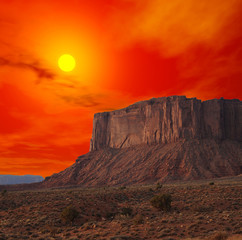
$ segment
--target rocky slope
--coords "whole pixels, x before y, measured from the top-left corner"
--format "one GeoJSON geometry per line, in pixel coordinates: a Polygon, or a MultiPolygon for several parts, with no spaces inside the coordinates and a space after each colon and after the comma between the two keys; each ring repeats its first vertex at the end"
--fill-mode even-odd
{"type": "Polygon", "coordinates": [[[74,185],[78,184],[87,186],[118,185],[163,182],[178,180],[208,179],[213,178],[238,175],[241,173],[242,151],[241,143],[229,140],[225,140],[219,143],[212,139],[206,140],[194,140],[180,141],[175,143],[159,144],[149,146],[144,144],[133,147],[118,149],[107,148],[99,151],[93,151],[79,157],[73,165],[65,170],[46,179],[43,183],[46,186],[55,186],[74,185]]]}
{"type": "Polygon", "coordinates": [[[90,152],[78,158],[75,164],[65,170],[46,179],[42,185],[46,187],[72,185],[78,184],[87,186],[148,183],[211,178],[239,175],[242,171],[242,103],[238,100],[232,100],[216,99],[203,102],[195,98],[189,99],[183,96],[175,96],[153,99],[137,103],[120,110],[94,114],[93,134],[90,146],[90,152]]]}

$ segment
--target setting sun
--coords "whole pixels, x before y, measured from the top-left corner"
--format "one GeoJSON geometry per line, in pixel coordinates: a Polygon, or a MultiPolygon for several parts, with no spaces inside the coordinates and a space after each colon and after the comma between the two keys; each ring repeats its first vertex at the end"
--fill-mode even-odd
{"type": "Polygon", "coordinates": [[[76,62],[73,56],[72,56],[68,54],[65,54],[61,56],[60,57],[58,61],[59,68],[63,71],[68,72],[72,71],[75,67],[76,66],[76,62]]]}

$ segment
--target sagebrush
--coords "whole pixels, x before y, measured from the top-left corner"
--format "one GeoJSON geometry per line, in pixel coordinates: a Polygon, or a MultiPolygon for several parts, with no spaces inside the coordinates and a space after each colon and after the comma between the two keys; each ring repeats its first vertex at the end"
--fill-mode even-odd
{"type": "Polygon", "coordinates": [[[162,194],[154,196],[151,200],[151,205],[156,208],[160,210],[166,211],[170,211],[171,207],[171,205],[172,199],[170,194],[162,194]]]}

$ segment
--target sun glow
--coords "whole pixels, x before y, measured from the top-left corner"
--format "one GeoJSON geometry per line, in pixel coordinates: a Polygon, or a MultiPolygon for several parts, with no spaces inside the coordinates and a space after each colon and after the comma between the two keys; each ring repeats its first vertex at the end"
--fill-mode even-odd
{"type": "Polygon", "coordinates": [[[76,62],[73,56],[72,56],[68,54],[64,54],[61,56],[60,57],[58,61],[58,64],[59,68],[63,71],[68,72],[72,71],[75,67],[76,66],[76,62]]]}

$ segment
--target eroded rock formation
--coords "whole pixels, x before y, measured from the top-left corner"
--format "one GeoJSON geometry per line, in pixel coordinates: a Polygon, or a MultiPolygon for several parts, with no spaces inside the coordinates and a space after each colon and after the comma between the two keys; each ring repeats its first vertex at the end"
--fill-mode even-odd
{"type": "Polygon", "coordinates": [[[207,139],[205,138],[220,140],[229,139],[238,141],[242,141],[242,103],[238,100],[233,100],[215,99],[202,102],[202,101],[195,98],[187,98],[184,96],[174,96],[170,97],[154,98],[153,99],[136,103],[126,108],[110,112],[99,113],[95,114],[93,124],[93,132],[90,147],[90,151],[99,150],[105,148],[123,148],[141,144],[152,144],[171,143],[183,139],[207,139]]]}
{"type": "Polygon", "coordinates": [[[90,146],[90,152],[79,157],[74,164],[60,173],[54,174],[38,185],[34,184],[28,186],[22,185],[22,189],[29,187],[35,188],[65,186],[70,185],[93,186],[128,184],[139,184],[180,180],[188,180],[213,178],[238,175],[242,173],[242,106],[241,101],[237,100],[214,99],[203,102],[194,98],[189,99],[183,96],[172,96],[142,101],[120,110],[95,114],[93,125],[93,134],[90,146]]]}
{"type": "Polygon", "coordinates": [[[178,180],[189,180],[241,175],[242,167],[242,103],[238,100],[215,99],[202,102],[194,98],[187,98],[183,96],[173,96],[153,99],[136,103],[126,108],[114,111],[95,114],[93,124],[93,133],[90,145],[90,152],[79,157],[74,165],[59,173],[53,175],[44,181],[42,186],[50,186],[81,185],[87,186],[129,184],[164,182],[178,180]]]}
{"type": "Polygon", "coordinates": [[[70,185],[93,186],[116,185],[143,184],[150,184],[156,182],[168,182],[182,180],[189,180],[208,179],[229,176],[235,176],[241,174],[241,157],[242,155],[241,144],[236,141],[229,140],[225,140],[219,143],[212,139],[205,139],[201,140],[192,140],[180,141],[173,143],[149,145],[142,144],[131,147],[119,149],[109,148],[90,152],[79,157],[74,164],[65,170],[57,174],[52,175],[48,180],[43,183],[47,186],[63,186],[70,185]]]}

